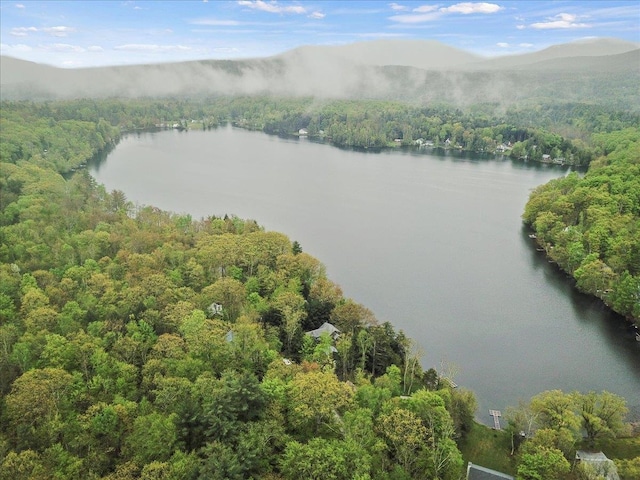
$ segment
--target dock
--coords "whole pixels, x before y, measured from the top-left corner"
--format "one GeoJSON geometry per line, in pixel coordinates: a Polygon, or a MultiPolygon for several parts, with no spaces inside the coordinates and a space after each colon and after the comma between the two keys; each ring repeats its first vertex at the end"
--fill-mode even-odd
{"type": "Polygon", "coordinates": [[[493,417],[494,423],[494,429],[497,430],[501,430],[499,419],[501,416],[501,412],[497,410],[489,410],[489,415],[493,417]]]}

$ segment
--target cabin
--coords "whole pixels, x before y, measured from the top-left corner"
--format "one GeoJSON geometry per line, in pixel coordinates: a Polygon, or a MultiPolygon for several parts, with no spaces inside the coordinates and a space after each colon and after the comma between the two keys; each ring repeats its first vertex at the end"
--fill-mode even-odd
{"type": "Polygon", "coordinates": [[[467,468],[466,480],[514,480],[514,477],[488,468],[473,464],[469,461],[467,468]]]}
{"type": "Polygon", "coordinates": [[[298,135],[303,136],[307,136],[308,134],[308,130],[304,128],[302,128],[298,130],[298,135]]]}
{"type": "Polygon", "coordinates": [[[575,463],[585,463],[591,466],[598,477],[607,480],[620,480],[616,467],[614,462],[607,457],[603,452],[589,452],[581,450],[576,451],[575,463]]]}
{"type": "Polygon", "coordinates": [[[542,162],[546,162],[545,163],[551,162],[551,156],[547,154],[543,154],[542,157],[542,162]]]}
{"type": "Polygon", "coordinates": [[[324,333],[328,333],[330,337],[334,340],[338,338],[340,332],[335,326],[328,322],[325,322],[317,329],[306,332],[306,334],[312,336],[317,341],[324,333]]]}

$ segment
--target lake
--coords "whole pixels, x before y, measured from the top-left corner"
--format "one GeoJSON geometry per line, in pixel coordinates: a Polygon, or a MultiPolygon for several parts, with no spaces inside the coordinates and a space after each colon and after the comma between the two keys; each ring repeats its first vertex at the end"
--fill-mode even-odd
{"type": "Polygon", "coordinates": [[[423,366],[454,373],[456,383],[474,390],[479,402],[478,419],[489,422],[488,408],[503,410],[544,390],[607,390],[626,397],[630,406],[640,405],[640,349],[621,318],[609,312],[599,301],[577,293],[568,279],[536,249],[519,218],[530,192],[536,186],[568,173],[565,167],[523,163],[502,157],[484,157],[459,152],[385,151],[378,153],[345,150],[303,139],[286,139],[229,127],[208,131],[168,131],[127,135],[104,161],[90,164],[90,171],[108,190],[121,189],[131,201],[198,217],[229,214],[256,220],[267,229],[283,232],[326,265],[328,275],[348,296],[372,309],[379,321],[388,321],[414,339],[423,351],[423,366]]]}

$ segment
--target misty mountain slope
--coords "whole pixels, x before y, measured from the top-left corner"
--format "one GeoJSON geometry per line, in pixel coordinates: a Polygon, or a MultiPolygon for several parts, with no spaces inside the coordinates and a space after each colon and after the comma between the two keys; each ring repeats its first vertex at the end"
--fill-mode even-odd
{"type": "Polygon", "coordinates": [[[515,55],[510,55],[489,59],[472,64],[468,64],[465,68],[482,69],[506,69],[531,65],[550,60],[557,60],[566,58],[583,57],[600,57],[623,54],[636,49],[640,48],[640,44],[616,39],[604,39],[592,39],[573,42],[552,46],[537,52],[515,55]]]}
{"type": "Polygon", "coordinates": [[[351,44],[336,46],[303,46],[276,56],[287,61],[311,61],[321,65],[335,63],[377,66],[406,66],[429,70],[451,69],[474,63],[480,62],[482,57],[455,48],[436,41],[416,40],[377,40],[368,42],[359,42],[351,44]]]}
{"type": "Polygon", "coordinates": [[[399,100],[417,104],[435,103],[459,105],[493,102],[508,105],[520,102],[565,101],[605,104],[640,111],[640,51],[634,43],[606,40],[599,42],[580,42],[552,47],[537,53],[480,61],[478,57],[436,42],[416,41],[374,41],[334,47],[303,47],[269,58],[242,60],[213,60],[158,64],[75,69],[61,69],[5,57],[0,57],[0,94],[3,99],[43,99],[93,97],[152,97],[175,96],[242,95],[307,96],[331,99],[376,99],[399,100]],[[594,55],[603,52],[613,52],[605,55],[594,55]]]}

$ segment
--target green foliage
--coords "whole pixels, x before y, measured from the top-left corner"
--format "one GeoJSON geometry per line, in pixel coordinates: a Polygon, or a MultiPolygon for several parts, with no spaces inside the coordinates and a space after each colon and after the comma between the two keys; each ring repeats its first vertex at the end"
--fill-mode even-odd
{"type": "Polygon", "coordinates": [[[536,446],[523,453],[521,459],[517,472],[517,480],[558,480],[563,478],[570,470],[570,465],[559,449],[538,446],[536,446]]]}
{"type": "MultiPolygon", "coordinates": [[[[323,266],[283,234],[263,231],[256,223],[234,217],[195,219],[149,207],[134,207],[120,191],[108,192],[82,170],[67,178],[62,176],[112,146],[123,130],[152,126],[165,118],[202,118],[211,126],[228,121],[273,133],[292,133],[305,126],[312,135],[330,136],[336,145],[379,148],[401,137],[405,146],[421,136],[442,145],[447,138],[463,148],[490,151],[500,142],[537,140],[561,152],[572,151],[581,163],[590,147],[566,142],[545,120],[522,128],[511,127],[510,119],[525,113],[513,111],[500,120],[479,111],[465,113],[382,102],[330,102],[309,113],[310,99],[284,100],[235,98],[204,102],[136,100],[82,100],[56,103],[2,102],[0,137],[0,415],[0,478],[178,478],[459,478],[462,462],[456,442],[473,433],[476,402],[471,392],[442,387],[435,372],[423,374],[409,340],[389,323],[379,324],[370,310],[344,297],[339,287],[326,278],[323,266]],[[325,336],[318,343],[303,334],[329,320],[342,331],[337,340],[325,336]],[[222,304],[222,312],[208,307],[222,304]]],[[[610,156],[593,164],[596,174],[580,179],[574,174],[545,189],[527,210],[527,217],[549,242],[568,237],[567,256],[586,290],[600,284],[599,274],[607,271],[612,305],[633,312],[637,302],[636,243],[637,193],[621,143],[631,150],[638,139],[629,133],[597,136],[593,148],[610,156]],[[570,218],[575,222],[567,232],[557,223],[570,218]],[[578,214],[572,213],[572,202],[583,202],[578,214]],[[556,204],[556,186],[566,198],[556,204]],[[606,180],[610,167],[615,170],[615,181],[606,180]],[[620,227],[629,234],[612,236],[620,227]]],[[[597,442],[624,431],[619,400],[603,393],[584,396],[542,396],[538,410],[549,426],[585,427],[597,442]]],[[[530,445],[563,447],[567,435],[539,433],[530,445]]],[[[540,470],[539,460],[532,451],[522,470],[540,470]]],[[[614,118],[601,114],[602,132],[612,129],[614,118]]],[[[583,111],[578,117],[594,122],[593,114],[583,111]]]]}
{"type": "Polygon", "coordinates": [[[599,297],[617,312],[631,319],[640,319],[640,162],[640,129],[628,128],[616,132],[594,135],[594,140],[600,152],[606,155],[594,162],[585,176],[581,178],[574,174],[550,182],[536,189],[532,194],[525,208],[523,220],[535,230],[539,243],[550,257],[575,278],[577,289],[599,297]]]}

